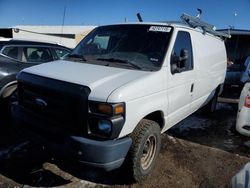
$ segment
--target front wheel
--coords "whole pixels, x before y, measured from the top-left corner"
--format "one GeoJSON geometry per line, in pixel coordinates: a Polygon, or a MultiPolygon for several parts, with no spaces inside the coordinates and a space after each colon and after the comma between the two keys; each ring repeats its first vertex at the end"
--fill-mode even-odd
{"type": "Polygon", "coordinates": [[[4,97],[0,97],[0,125],[5,125],[10,124],[11,120],[11,104],[12,102],[16,102],[17,100],[17,94],[16,90],[12,91],[8,96],[4,97]]]}
{"type": "Polygon", "coordinates": [[[129,170],[132,171],[132,177],[135,181],[140,182],[146,178],[152,171],[155,164],[157,158],[159,154],[161,142],[160,133],[160,129],[159,125],[155,122],[150,120],[143,119],[138,125],[134,131],[131,135],[132,141],[133,139],[132,145],[128,154],[129,170]]]}

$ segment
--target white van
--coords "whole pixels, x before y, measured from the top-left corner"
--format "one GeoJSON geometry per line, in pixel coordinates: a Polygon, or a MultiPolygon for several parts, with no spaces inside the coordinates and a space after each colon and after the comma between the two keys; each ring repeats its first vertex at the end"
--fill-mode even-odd
{"type": "Polygon", "coordinates": [[[84,164],[108,170],[119,168],[124,162],[130,170],[132,177],[137,181],[143,180],[152,170],[160,149],[160,135],[174,125],[205,105],[212,111],[215,109],[216,100],[225,78],[227,57],[223,39],[224,35],[216,32],[209,26],[196,22],[198,18],[186,19],[184,14],[184,19],[188,24],[172,23],[139,23],[102,26],[95,29],[81,41],[66,61],[62,60],[25,69],[18,76],[18,103],[13,104],[13,116],[18,124],[43,136],[49,144],[55,151],[59,151],[64,155],[77,160],[84,164]],[[195,28],[199,26],[203,29],[195,28]]]}

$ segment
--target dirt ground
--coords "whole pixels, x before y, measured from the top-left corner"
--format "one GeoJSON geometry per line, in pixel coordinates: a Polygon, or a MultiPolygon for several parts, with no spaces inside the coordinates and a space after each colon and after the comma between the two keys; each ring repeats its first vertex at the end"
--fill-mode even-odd
{"type": "Polygon", "coordinates": [[[33,142],[25,135],[9,129],[0,132],[0,187],[27,187],[31,186],[38,187],[52,187],[56,186],[67,187],[100,187],[104,186],[117,187],[167,187],[184,188],[195,187],[199,188],[212,187],[229,187],[232,176],[242,168],[246,163],[250,161],[249,154],[249,149],[244,144],[248,138],[242,137],[233,131],[233,127],[235,123],[235,111],[228,107],[221,107],[216,116],[209,118],[205,118],[197,114],[190,116],[171,130],[162,135],[162,146],[158,161],[153,173],[148,179],[141,184],[137,184],[130,181],[124,170],[120,169],[109,173],[102,172],[80,166],[71,161],[55,159],[43,148],[39,145],[33,142]],[[229,145],[228,139],[232,139],[229,145]]]}

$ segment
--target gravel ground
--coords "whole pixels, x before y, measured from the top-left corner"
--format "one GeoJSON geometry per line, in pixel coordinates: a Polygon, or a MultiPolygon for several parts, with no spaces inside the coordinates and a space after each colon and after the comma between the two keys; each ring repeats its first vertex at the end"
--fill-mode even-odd
{"type": "Polygon", "coordinates": [[[236,111],[228,105],[220,105],[216,114],[210,117],[204,117],[199,112],[185,119],[166,133],[162,134],[162,146],[158,161],[153,173],[148,179],[141,184],[132,183],[127,177],[124,170],[120,169],[112,172],[106,173],[80,166],[71,161],[55,159],[43,148],[39,145],[33,142],[24,134],[12,129],[1,129],[0,134],[0,187],[27,187],[31,186],[38,187],[52,187],[56,186],[71,187],[100,187],[104,186],[117,187],[202,187],[229,187],[232,176],[242,168],[244,164],[250,161],[248,144],[248,138],[243,137],[235,132],[234,127],[235,123],[236,111]]]}

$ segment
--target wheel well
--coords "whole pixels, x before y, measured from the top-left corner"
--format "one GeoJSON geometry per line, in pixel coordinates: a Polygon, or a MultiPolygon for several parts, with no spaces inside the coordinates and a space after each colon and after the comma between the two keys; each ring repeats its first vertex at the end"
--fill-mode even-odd
{"type": "Polygon", "coordinates": [[[11,82],[5,85],[0,91],[0,98],[4,98],[8,97],[14,92],[17,87],[17,83],[18,82],[14,81],[12,82],[11,82]]]}
{"type": "Polygon", "coordinates": [[[158,123],[161,129],[163,128],[164,124],[164,117],[163,112],[159,111],[154,111],[156,112],[153,112],[144,117],[143,119],[146,119],[154,121],[158,123]]]}
{"type": "Polygon", "coordinates": [[[216,91],[219,97],[221,94],[222,94],[224,86],[224,84],[221,84],[217,86],[216,91]]]}

